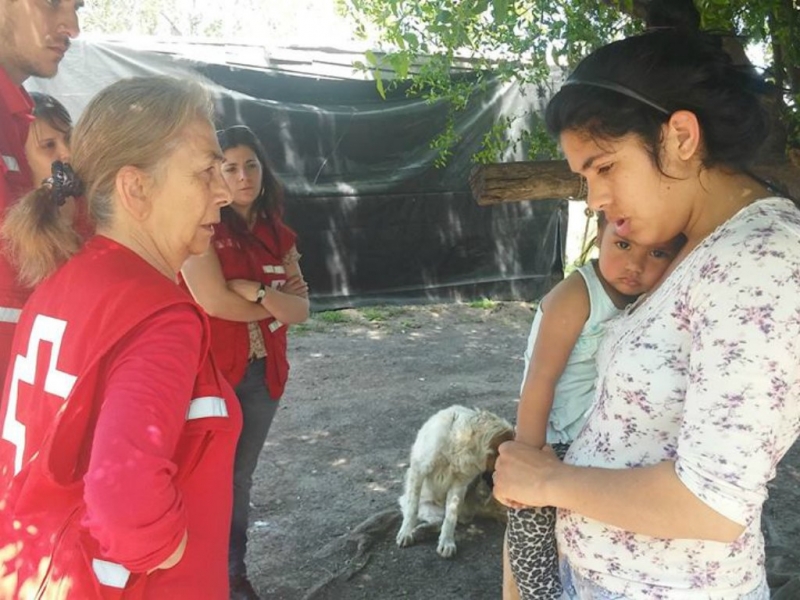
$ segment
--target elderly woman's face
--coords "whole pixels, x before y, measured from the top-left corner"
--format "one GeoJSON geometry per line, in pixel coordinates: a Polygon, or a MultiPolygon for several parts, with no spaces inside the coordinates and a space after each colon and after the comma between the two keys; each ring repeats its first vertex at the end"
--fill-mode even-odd
{"type": "Polygon", "coordinates": [[[223,158],[212,126],[207,120],[199,119],[187,127],[182,137],[182,141],[163,166],[160,180],[153,191],[152,211],[147,220],[147,228],[163,260],[176,272],[189,255],[202,254],[208,247],[214,232],[213,226],[220,220],[220,208],[231,201],[230,191],[222,176],[221,167],[223,158]]]}

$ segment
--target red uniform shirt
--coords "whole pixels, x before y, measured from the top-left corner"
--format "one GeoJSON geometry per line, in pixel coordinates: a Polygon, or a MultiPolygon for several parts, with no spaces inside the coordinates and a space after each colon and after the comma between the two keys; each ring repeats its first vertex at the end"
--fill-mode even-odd
{"type": "Polygon", "coordinates": [[[102,237],[94,237],[83,251],[37,288],[23,312],[14,341],[14,362],[9,370],[0,413],[0,533],[4,543],[15,542],[16,552],[0,554],[0,599],[5,600],[39,590],[43,598],[162,599],[201,598],[228,599],[227,546],[230,523],[233,462],[242,416],[233,391],[215,368],[208,350],[208,325],[203,312],[186,293],[128,249],[102,237]],[[145,575],[173,553],[186,531],[188,536],[185,554],[176,566],[145,575]]]}
{"type": "MultiPolygon", "coordinates": [[[[32,118],[33,103],[23,88],[15,84],[9,77],[5,70],[0,67],[0,215],[4,214],[6,210],[24,194],[33,188],[32,174],[26,158],[24,148],[32,118]]],[[[5,375],[15,325],[19,316],[20,310],[29,296],[29,290],[20,287],[17,283],[15,271],[6,258],[4,253],[0,251],[0,379],[5,375]]]]}
{"type": "MultiPolygon", "coordinates": [[[[216,226],[213,243],[219,258],[225,280],[244,279],[261,282],[270,286],[277,286],[287,281],[283,258],[296,243],[296,234],[277,217],[273,217],[271,223],[261,218],[257,220],[252,232],[238,234],[223,223],[216,226]]],[[[236,386],[243,378],[249,360],[250,346],[247,323],[236,322],[210,317],[212,350],[219,367],[232,386],[236,386]]],[[[266,366],[266,382],[271,398],[278,400],[282,395],[288,378],[289,366],[287,358],[287,326],[271,318],[258,321],[267,348],[266,366]]]]}

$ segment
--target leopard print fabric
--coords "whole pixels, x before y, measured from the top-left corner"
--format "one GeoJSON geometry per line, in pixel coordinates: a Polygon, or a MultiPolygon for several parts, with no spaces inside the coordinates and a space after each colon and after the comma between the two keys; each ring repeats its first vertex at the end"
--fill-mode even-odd
{"type": "MultiPolygon", "coordinates": [[[[562,587],[559,576],[559,568],[555,532],[556,510],[553,506],[531,509],[509,510],[506,537],[511,571],[522,600],[558,600],[562,594],[562,587]]],[[[554,444],[553,449],[562,460],[570,445],[564,444],[554,444]]]]}

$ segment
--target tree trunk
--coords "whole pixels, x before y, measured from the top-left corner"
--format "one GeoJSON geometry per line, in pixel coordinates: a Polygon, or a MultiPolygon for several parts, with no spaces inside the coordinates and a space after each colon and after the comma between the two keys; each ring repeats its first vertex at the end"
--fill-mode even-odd
{"type": "MultiPolygon", "coordinates": [[[[571,172],[566,161],[537,161],[529,162],[497,163],[477,166],[471,172],[469,182],[473,196],[479,205],[488,205],[529,200],[564,199],[585,200],[586,192],[582,178],[571,172]]],[[[759,165],[753,168],[754,174],[775,184],[797,202],[800,197],[800,168],[787,161],[759,165]]]]}

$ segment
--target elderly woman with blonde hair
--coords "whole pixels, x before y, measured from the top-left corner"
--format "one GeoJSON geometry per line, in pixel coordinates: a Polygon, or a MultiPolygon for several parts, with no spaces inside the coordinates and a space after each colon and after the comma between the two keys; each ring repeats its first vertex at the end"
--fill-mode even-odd
{"type": "Polygon", "coordinates": [[[166,78],[138,78],[118,82],[98,93],[77,123],[72,139],[72,165],[57,165],[51,181],[23,201],[60,203],[65,197],[85,194],[97,234],[75,253],[74,235],[67,220],[42,218],[25,229],[27,253],[18,257],[23,271],[37,287],[20,317],[0,411],[0,529],[0,598],[224,598],[228,597],[227,548],[231,509],[231,490],[234,452],[242,420],[237,401],[210,357],[208,321],[204,313],[175,282],[184,260],[207,249],[221,208],[231,200],[221,172],[222,156],[212,125],[211,105],[206,91],[197,83],[166,78]]]}

